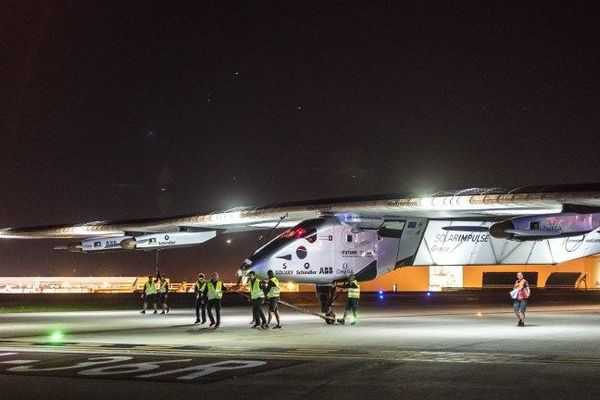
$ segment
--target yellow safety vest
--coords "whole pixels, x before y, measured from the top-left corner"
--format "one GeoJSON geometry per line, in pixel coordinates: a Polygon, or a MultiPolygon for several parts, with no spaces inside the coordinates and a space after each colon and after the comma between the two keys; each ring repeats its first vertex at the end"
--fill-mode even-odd
{"type": "Polygon", "coordinates": [[[147,281],[144,286],[144,291],[146,295],[156,294],[156,287],[154,283],[154,282],[147,281]]]}
{"type": "Polygon", "coordinates": [[[168,288],[168,283],[165,279],[165,281],[160,283],[160,293],[166,293],[168,288]]]}
{"type": "Polygon", "coordinates": [[[206,283],[208,288],[208,294],[207,296],[208,300],[219,299],[221,299],[223,295],[222,286],[222,280],[221,282],[220,280],[216,282],[216,286],[211,280],[206,283]]]}
{"type": "Polygon", "coordinates": [[[251,298],[252,300],[260,298],[264,298],[264,293],[261,287],[260,288],[260,283],[259,279],[256,278],[253,283],[250,280],[249,287],[251,298]]]}
{"type": "Polygon", "coordinates": [[[204,282],[197,281],[196,284],[196,288],[197,292],[201,293],[204,292],[204,291],[206,287],[206,281],[204,282]]]}
{"type": "Polygon", "coordinates": [[[352,283],[356,284],[357,288],[348,288],[348,298],[355,299],[359,299],[360,297],[360,284],[358,283],[359,282],[355,280],[350,283],[352,283]]]}
{"type": "Polygon", "coordinates": [[[280,296],[280,291],[279,282],[277,278],[273,277],[269,279],[269,281],[274,283],[275,286],[271,287],[267,295],[268,298],[276,298],[280,296]]]}

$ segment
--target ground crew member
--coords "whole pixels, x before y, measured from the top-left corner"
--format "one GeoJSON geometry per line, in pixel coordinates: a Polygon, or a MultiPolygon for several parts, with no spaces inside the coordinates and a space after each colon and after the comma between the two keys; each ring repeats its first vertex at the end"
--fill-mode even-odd
{"type": "Polygon", "coordinates": [[[214,326],[214,328],[218,328],[220,325],[220,320],[221,300],[223,295],[223,291],[226,291],[227,289],[219,278],[219,274],[215,271],[212,275],[211,280],[206,283],[205,292],[207,299],[207,310],[209,318],[211,322],[209,326],[214,326]],[[215,309],[216,319],[213,316],[212,311],[213,307],[215,309]]]}
{"type": "Polygon", "coordinates": [[[252,327],[252,329],[266,329],[267,325],[266,318],[262,308],[262,303],[263,305],[265,295],[260,281],[256,276],[254,271],[250,271],[248,275],[249,278],[248,283],[249,290],[253,308],[253,315],[255,323],[252,327]]]}
{"type": "Polygon", "coordinates": [[[274,275],[273,271],[269,270],[267,273],[268,277],[267,288],[267,297],[269,305],[268,312],[268,316],[267,327],[268,329],[272,318],[272,314],[274,314],[277,322],[277,325],[272,329],[281,329],[282,327],[280,320],[280,316],[278,308],[278,304],[280,295],[280,288],[278,279],[274,275]]]}
{"type": "Polygon", "coordinates": [[[343,288],[346,288],[348,292],[348,297],[345,309],[343,318],[337,320],[339,324],[344,324],[346,318],[349,311],[352,311],[353,318],[351,324],[351,325],[355,325],[357,320],[357,313],[358,301],[360,297],[360,285],[356,279],[354,274],[350,274],[347,282],[343,286],[343,288]]]}
{"type": "Polygon", "coordinates": [[[169,313],[170,309],[170,308],[167,304],[169,289],[169,284],[164,274],[162,274],[158,283],[158,293],[159,299],[162,305],[163,310],[162,310],[161,314],[169,313]]]}
{"type": "Polygon", "coordinates": [[[153,276],[148,276],[147,282],[145,282],[142,295],[143,303],[143,308],[141,311],[141,315],[146,313],[148,302],[152,302],[154,309],[154,314],[157,314],[157,310],[156,295],[157,291],[153,276]]]}
{"type": "Polygon", "coordinates": [[[207,300],[205,292],[207,282],[206,282],[204,273],[199,273],[197,282],[194,284],[195,302],[196,320],[195,323],[199,323],[204,324],[206,321],[206,304],[207,300]],[[200,309],[201,311],[202,320],[200,320],[200,309]]]}

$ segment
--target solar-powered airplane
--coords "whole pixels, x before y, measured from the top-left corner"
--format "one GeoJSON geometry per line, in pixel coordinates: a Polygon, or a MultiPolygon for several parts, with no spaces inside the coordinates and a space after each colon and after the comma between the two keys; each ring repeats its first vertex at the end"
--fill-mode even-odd
{"type": "Polygon", "coordinates": [[[155,219],[119,221],[98,221],[74,225],[0,229],[0,238],[71,239],[71,243],[59,248],[75,252],[157,250],[202,244],[220,234],[275,228],[289,228],[255,251],[236,272],[240,277],[253,270],[262,279],[270,269],[283,282],[315,284],[323,313],[332,317],[331,305],[336,283],[346,279],[351,272],[361,281],[367,281],[398,268],[414,265],[552,264],[600,253],[600,184],[533,186],[507,190],[495,188],[476,188],[447,192],[440,192],[424,197],[392,195],[332,199],[243,208],[221,212],[155,219]]]}

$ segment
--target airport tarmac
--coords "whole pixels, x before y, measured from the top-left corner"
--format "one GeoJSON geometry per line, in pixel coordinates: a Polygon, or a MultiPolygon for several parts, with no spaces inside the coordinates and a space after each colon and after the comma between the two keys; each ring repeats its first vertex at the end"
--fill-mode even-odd
{"type": "Polygon", "coordinates": [[[513,397],[556,399],[597,399],[600,393],[600,383],[595,379],[600,371],[600,304],[531,304],[526,328],[517,327],[509,304],[446,304],[432,309],[415,302],[403,305],[384,301],[361,304],[360,319],[357,325],[326,325],[321,319],[286,309],[282,310],[283,330],[258,331],[249,328],[250,307],[234,306],[223,309],[222,326],[216,330],[193,324],[193,309],[178,309],[167,315],[141,315],[135,311],[105,311],[50,313],[10,313],[0,315],[0,399],[95,399],[168,398],[188,396],[199,399],[263,397],[289,399],[420,398],[503,399],[513,397]]]}

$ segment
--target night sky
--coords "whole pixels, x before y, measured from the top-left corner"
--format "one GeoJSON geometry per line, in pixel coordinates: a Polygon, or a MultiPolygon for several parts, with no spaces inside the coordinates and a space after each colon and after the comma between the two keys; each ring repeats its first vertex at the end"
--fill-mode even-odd
{"type": "MultiPolygon", "coordinates": [[[[353,2],[201,2],[54,2],[42,6],[36,2],[1,2],[0,13],[0,227],[163,216],[303,199],[482,186],[600,182],[600,29],[598,3],[572,2],[396,2],[383,1],[353,2]]],[[[52,251],[61,241],[4,241],[0,241],[0,275],[138,275],[152,271],[154,253],[83,255],[52,251]]],[[[221,270],[227,279],[258,244],[258,233],[217,238],[206,246],[161,252],[160,263],[166,273],[176,279],[191,279],[199,271],[221,270]]]]}

